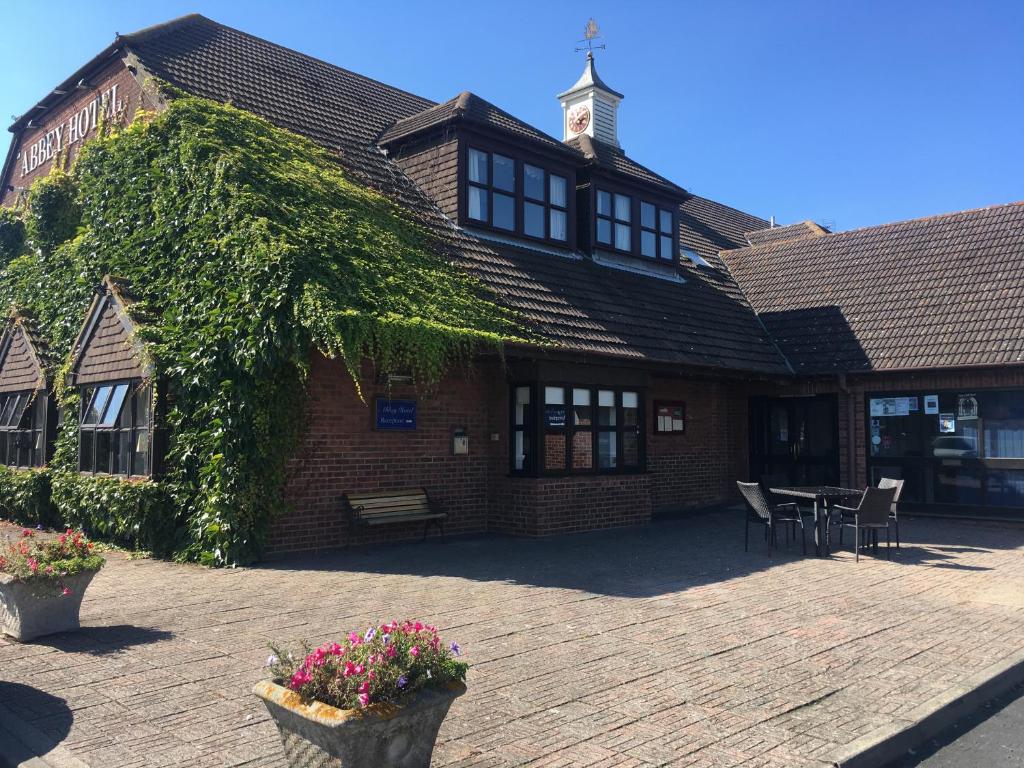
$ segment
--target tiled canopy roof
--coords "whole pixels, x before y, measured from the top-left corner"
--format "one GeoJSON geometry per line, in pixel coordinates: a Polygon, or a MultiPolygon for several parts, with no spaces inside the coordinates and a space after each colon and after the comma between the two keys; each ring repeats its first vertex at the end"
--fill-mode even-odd
{"type": "Polygon", "coordinates": [[[797,373],[994,365],[1024,362],[1024,202],[931,217],[839,233],[766,243],[723,253],[729,268],[797,373]]]}
{"type": "Polygon", "coordinates": [[[684,189],[628,157],[621,148],[593,138],[586,134],[582,134],[569,140],[564,144],[579,151],[585,158],[604,170],[617,174],[637,182],[658,187],[672,195],[687,195],[684,189]]]}
{"type": "Polygon", "coordinates": [[[460,120],[503,132],[519,140],[525,139],[574,158],[577,154],[555,139],[473,93],[467,91],[450,100],[427,109],[408,118],[396,121],[380,136],[379,143],[383,146],[404,139],[441,125],[460,120]]]}

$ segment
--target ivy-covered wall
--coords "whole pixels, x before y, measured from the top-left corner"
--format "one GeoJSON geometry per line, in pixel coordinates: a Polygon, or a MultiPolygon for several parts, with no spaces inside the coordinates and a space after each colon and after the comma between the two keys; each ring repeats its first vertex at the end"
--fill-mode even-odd
{"type": "Polygon", "coordinates": [[[372,358],[378,371],[412,371],[420,387],[429,388],[451,366],[466,363],[475,349],[525,335],[515,318],[464,272],[438,257],[427,233],[385,197],[351,183],[327,152],[242,110],[180,95],[158,115],[143,115],[123,131],[105,133],[85,147],[68,173],[58,170],[35,184],[19,217],[0,213],[0,300],[36,318],[39,333],[56,355],[53,374],[64,419],[45,479],[48,489],[31,493],[0,475],[0,506],[23,518],[49,516],[124,543],[210,564],[236,564],[260,556],[271,519],[282,510],[285,465],[302,430],[306,374],[313,351],[342,360],[354,378],[362,360],[372,358]],[[76,471],[78,391],[65,385],[69,355],[94,289],[106,273],[128,280],[139,300],[131,309],[166,392],[164,406],[168,440],[163,476],[142,482],[83,476],[76,471]]]}

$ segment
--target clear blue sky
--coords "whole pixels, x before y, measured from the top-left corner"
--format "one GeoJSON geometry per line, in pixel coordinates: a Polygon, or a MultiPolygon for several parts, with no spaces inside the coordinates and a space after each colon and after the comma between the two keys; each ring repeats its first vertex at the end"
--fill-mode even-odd
{"type": "Polygon", "coordinates": [[[694,192],[785,223],[808,218],[842,229],[1024,199],[1024,3],[1014,0],[826,2],[688,2],[518,1],[377,2],[180,0],[28,3],[0,0],[0,117],[21,114],[115,36],[192,11],[435,100],[469,89],[560,139],[561,113],[555,95],[577,80],[583,57],[572,50],[589,15],[597,18],[609,48],[597,53],[601,77],[626,96],[620,110],[620,140],[628,154],[694,192]]]}

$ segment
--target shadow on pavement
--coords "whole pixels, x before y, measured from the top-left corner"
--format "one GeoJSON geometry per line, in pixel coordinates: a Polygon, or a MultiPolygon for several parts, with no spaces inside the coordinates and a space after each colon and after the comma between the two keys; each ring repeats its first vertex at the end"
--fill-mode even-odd
{"type": "MultiPolygon", "coordinates": [[[[802,559],[799,541],[786,545],[780,535],[780,548],[771,552],[764,541],[752,531],[749,552],[743,550],[744,512],[720,509],[699,515],[657,520],[648,525],[537,538],[519,538],[494,534],[410,543],[370,546],[281,559],[257,565],[257,569],[278,570],[348,571],[356,573],[454,577],[477,581],[505,581],[533,586],[575,589],[603,595],[641,598],[655,596],[764,571],[782,563],[802,559]]],[[[966,570],[989,570],[969,562],[971,553],[1013,548],[1024,544],[1024,529],[972,529],[969,522],[929,521],[908,526],[901,550],[892,549],[892,564],[966,570]]],[[[809,536],[807,566],[814,568],[813,541],[809,536]]],[[[868,568],[875,558],[862,556],[860,562],[849,567],[868,568]]],[[[876,556],[885,563],[884,545],[876,556]]],[[[846,556],[852,551],[847,540],[846,556]]]]}
{"type": "Polygon", "coordinates": [[[7,707],[16,704],[17,709],[11,713],[31,722],[30,730],[12,721],[11,716],[0,715],[0,765],[35,765],[32,759],[49,752],[64,740],[70,731],[74,716],[65,700],[30,686],[12,682],[0,681],[0,705],[7,707]]]}
{"type": "Polygon", "coordinates": [[[60,651],[82,653],[99,656],[116,653],[131,647],[153,643],[174,638],[174,633],[168,631],[131,625],[112,625],[110,626],[83,626],[74,632],[60,633],[35,639],[32,644],[50,647],[60,651]]]}

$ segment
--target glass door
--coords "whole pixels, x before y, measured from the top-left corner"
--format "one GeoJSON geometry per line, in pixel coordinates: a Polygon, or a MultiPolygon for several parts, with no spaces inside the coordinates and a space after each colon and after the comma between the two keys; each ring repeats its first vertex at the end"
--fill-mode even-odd
{"type": "Polygon", "coordinates": [[[755,398],[750,401],[751,435],[750,465],[752,478],[756,480],[766,479],[771,485],[836,485],[839,480],[837,429],[837,402],[834,395],[791,398],[755,398]]]}

